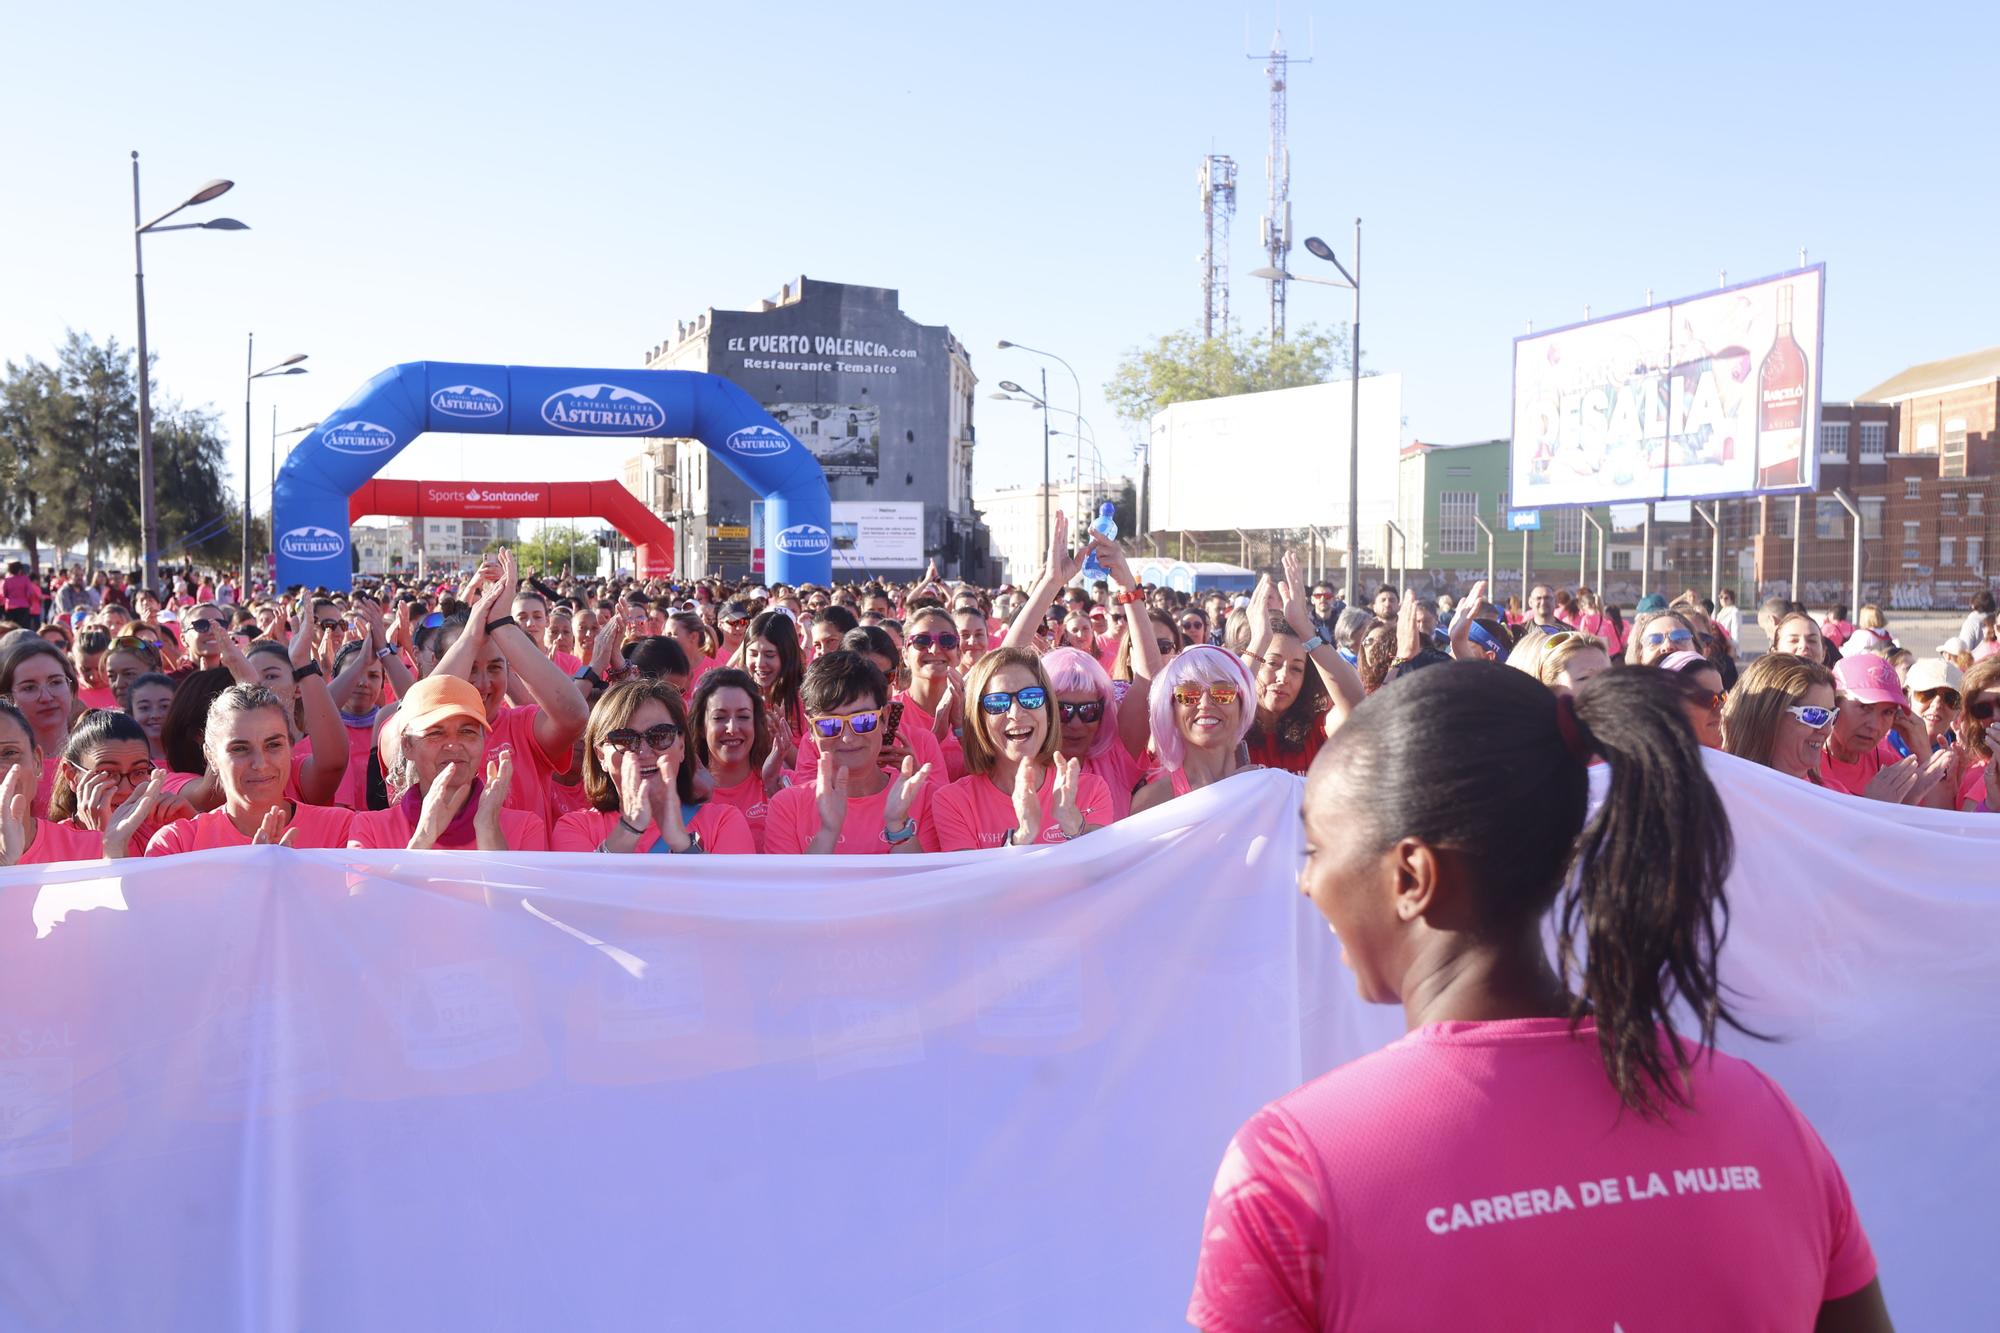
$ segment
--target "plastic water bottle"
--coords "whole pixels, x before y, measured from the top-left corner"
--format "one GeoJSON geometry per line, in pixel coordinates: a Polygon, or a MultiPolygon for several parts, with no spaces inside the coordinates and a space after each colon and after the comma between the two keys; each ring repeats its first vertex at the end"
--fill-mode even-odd
{"type": "MultiPolygon", "coordinates": [[[[1103,501],[1100,506],[1098,517],[1090,525],[1091,529],[1114,542],[1118,534],[1118,528],[1114,518],[1115,508],[1112,501],[1103,501]]],[[[1109,579],[1109,572],[1098,559],[1096,549],[1093,545],[1087,551],[1082,568],[1083,576],[1089,580],[1109,579]]]]}

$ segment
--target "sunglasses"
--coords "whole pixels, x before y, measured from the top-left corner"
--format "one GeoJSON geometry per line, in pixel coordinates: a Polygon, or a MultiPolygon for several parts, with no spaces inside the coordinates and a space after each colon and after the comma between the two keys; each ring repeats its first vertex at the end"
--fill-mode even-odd
{"type": "Polygon", "coordinates": [[[1172,640],[1156,640],[1156,649],[1161,656],[1171,656],[1178,650],[1172,640]]]}
{"type": "Polygon", "coordinates": [[[921,650],[939,649],[944,650],[956,650],[960,645],[960,637],[954,633],[944,633],[934,634],[927,632],[921,632],[908,636],[907,643],[921,650]]]}
{"type": "Polygon", "coordinates": [[[985,714],[996,716],[1006,714],[1017,701],[1024,710],[1041,710],[1047,706],[1047,692],[1043,687],[1031,686],[1014,692],[998,691],[983,694],[980,699],[980,707],[985,714]]]}
{"type": "Polygon", "coordinates": [[[442,612],[432,612],[424,617],[421,622],[422,628],[434,629],[439,627],[443,624],[444,616],[442,612]]]}
{"type": "Polygon", "coordinates": [[[1188,619],[1180,622],[1180,627],[1184,634],[1197,635],[1206,633],[1206,626],[1202,621],[1195,619],[1188,619]]]}
{"type": "Polygon", "coordinates": [[[1649,646],[1658,646],[1664,643],[1684,644],[1692,641],[1693,636],[1691,631],[1684,629],[1677,629],[1670,632],[1650,633],[1644,636],[1644,642],[1649,646]]]}
{"type": "Polygon", "coordinates": [[[875,732],[881,720],[881,710],[871,710],[845,715],[818,716],[811,719],[811,725],[815,735],[821,739],[830,741],[839,738],[844,730],[850,730],[857,738],[875,732]]]}
{"type": "Polygon", "coordinates": [[[631,753],[636,751],[642,739],[656,755],[666,753],[682,737],[682,729],[673,723],[662,723],[649,728],[643,732],[630,728],[619,728],[608,731],[602,738],[602,743],[609,745],[621,753],[631,753]]]}
{"type": "Polygon", "coordinates": [[[1174,701],[1184,707],[1198,707],[1202,701],[1204,694],[1217,705],[1226,706],[1235,703],[1238,698],[1238,691],[1235,686],[1214,684],[1206,687],[1186,686],[1177,687],[1173,693],[1174,701]]]}
{"type": "Polygon", "coordinates": [[[346,622],[337,618],[322,618],[315,621],[316,627],[322,631],[344,628],[346,622]]]}
{"type": "Polygon", "coordinates": [[[157,649],[160,645],[160,640],[132,634],[127,634],[111,640],[111,648],[122,650],[138,649],[143,650],[157,649]]]}
{"type": "Polygon", "coordinates": [[[1088,723],[1098,722],[1102,718],[1104,705],[1100,699],[1091,701],[1070,703],[1058,701],[1057,709],[1063,722],[1078,720],[1088,723]]]}
{"type": "Polygon", "coordinates": [[[1786,711],[1804,725],[1815,730],[1824,729],[1835,720],[1839,712],[1838,708],[1829,708],[1814,706],[1793,705],[1787,707],[1786,711]]]}
{"type": "Polygon", "coordinates": [[[204,633],[213,628],[221,627],[222,622],[208,618],[199,618],[190,622],[190,627],[197,633],[204,633]]]}
{"type": "Polygon", "coordinates": [[[1966,704],[1966,711],[1971,718],[1982,723],[1990,722],[2000,710],[2000,699],[1987,694],[1966,704]]]}
{"type": "MultiPolygon", "coordinates": [[[[1958,691],[1945,687],[1932,690],[1920,690],[1915,692],[1916,699],[1920,702],[1928,702],[1934,699],[1941,699],[1947,707],[1956,710],[1961,706],[1961,697],[1958,691]]],[[[1990,703],[1988,707],[1989,714],[1992,707],[1990,703]]]]}

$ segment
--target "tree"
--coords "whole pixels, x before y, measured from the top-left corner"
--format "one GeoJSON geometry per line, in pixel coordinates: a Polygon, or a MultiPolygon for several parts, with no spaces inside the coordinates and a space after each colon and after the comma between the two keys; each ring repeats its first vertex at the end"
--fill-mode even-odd
{"type": "Polygon", "coordinates": [[[1247,335],[1233,328],[1228,336],[1205,339],[1190,329],[1159,337],[1153,346],[1128,351],[1104,389],[1119,417],[1129,425],[1142,428],[1157,412],[1175,403],[1328,382],[1349,373],[1350,327],[1343,324],[1324,331],[1310,325],[1275,345],[1264,332],[1247,335]]]}
{"type": "Polygon", "coordinates": [[[517,544],[516,555],[522,569],[539,570],[545,578],[568,573],[572,560],[577,574],[596,574],[600,552],[595,536],[573,527],[544,525],[535,537],[517,544]]]}
{"type": "Polygon", "coordinates": [[[132,354],[113,338],[102,345],[72,330],[66,336],[55,365],[56,388],[47,405],[51,434],[40,460],[39,475],[44,508],[57,533],[80,542],[94,565],[97,553],[114,544],[133,544],[137,537],[137,396],[132,354]]]}
{"type": "Polygon", "coordinates": [[[23,366],[7,363],[0,384],[0,483],[0,536],[18,537],[27,551],[31,568],[38,576],[40,539],[49,534],[50,517],[42,512],[44,460],[57,435],[51,411],[59,387],[54,369],[31,359],[23,366]]]}
{"type": "MultiPolygon", "coordinates": [[[[196,561],[232,569],[240,562],[242,543],[241,497],[226,485],[225,442],[219,415],[211,411],[190,409],[169,401],[155,413],[152,432],[155,462],[155,524],[162,557],[166,561],[196,561]]],[[[254,518],[252,552],[266,550],[267,525],[262,518],[254,518]]]]}

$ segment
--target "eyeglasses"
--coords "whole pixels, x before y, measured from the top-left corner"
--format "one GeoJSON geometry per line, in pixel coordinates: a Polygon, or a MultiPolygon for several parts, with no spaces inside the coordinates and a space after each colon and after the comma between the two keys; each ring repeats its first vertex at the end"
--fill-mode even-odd
{"type": "Polygon", "coordinates": [[[834,740],[840,737],[844,730],[850,730],[858,737],[874,733],[881,721],[881,710],[871,710],[843,715],[816,716],[809,720],[816,736],[825,740],[834,740]]]}
{"type": "Polygon", "coordinates": [[[1984,695],[1967,703],[1966,711],[1971,718],[1982,723],[1990,722],[2000,710],[2000,699],[1990,695],[1984,695]]]}
{"type": "Polygon", "coordinates": [[[985,714],[997,716],[1007,713],[1016,702],[1024,709],[1033,711],[1045,708],[1047,703],[1047,691],[1041,686],[1030,686],[1014,692],[998,691],[983,694],[980,699],[980,707],[985,714]]]}
{"type": "Polygon", "coordinates": [[[937,633],[921,632],[908,636],[907,643],[921,650],[930,650],[934,648],[948,651],[957,649],[960,645],[960,637],[954,633],[937,633]]]}
{"type": "Polygon", "coordinates": [[[199,618],[190,622],[190,627],[197,633],[204,633],[213,628],[221,627],[222,622],[208,618],[199,618]]]}
{"type": "Polygon", "coordinates": [[[344,628],[346,622],[337,618],[324,618],[315,620],[316,627],[322,631],[333,629],[344,628]]]}
{"type": "Polygon", "coordinates": [[[1669,632],[1649,633],[1643,637],[1647,646],[1658,646],[1664,643],[1684,644],[1692,641],[1693,636],[1691,631],[1684,629],[1676,629],[1669,632]]]}
{"type": "Polygon", "coordinates": [[[1934,699],[1939,699],[1949,708],[1956,710],[1961,706],[1961,697],[1958,691],[1946,686],[1931,690],[1920,690],[1915,692],[1915,697],[1919,702],[1926,703],[1934,699]]]}
{"type": "Polygon", "coordinates": [[[1839,708],[1828,708],[1816,706],[1792,705],[1785,710],[1809,729],[1818,730],[1828,727],[1838,716],[1839,708]]]}
{"type": "Polygon", "coordinates": [[[1216,705],[1225,706],[1235,703],[1238,698],[1238,690],[1232,685],[1212,684],[1206,687],[1184,685],[1176,688],[1173,694],[1174,700],[1178,705],[1191,708],[1199,706],[1205,693],[1216,705]]]}
{"type": "Polygon", "coordinates": [[[673,723],[662,723],[649,728],[643,732],[630,728],[620,728],[607,731],[601,741],[622,753],[631,753],[636,751],[642,739],[655,754],[664,754],[682,737],[682,729],[673,723]]]}
{"type": "Polygon", "coordinates": [[[1098,722],[1102,718],[1104,706],[1101,700],[1079,702],[1058,702],[1057,708],[1062,721],[1067,722],[1074,720],[1090,723],[1098,722]]]}

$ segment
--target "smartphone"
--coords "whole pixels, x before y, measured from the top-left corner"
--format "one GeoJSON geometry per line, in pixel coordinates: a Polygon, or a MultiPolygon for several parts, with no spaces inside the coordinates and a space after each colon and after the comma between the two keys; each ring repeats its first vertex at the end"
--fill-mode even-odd
{"type": "Polygon", "coordinates": [[[886,749],[894,744],[905,705],[900,701],[892,701],[885,711],[886,720],[884,730],[883,747],[886,749]]]}

